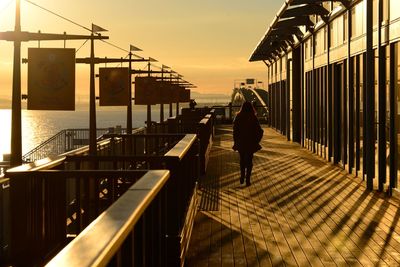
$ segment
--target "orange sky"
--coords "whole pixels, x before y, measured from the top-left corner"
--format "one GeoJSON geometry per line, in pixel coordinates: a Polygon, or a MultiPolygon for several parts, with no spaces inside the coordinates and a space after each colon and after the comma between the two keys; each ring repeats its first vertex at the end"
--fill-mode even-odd
{"type": "MultiPolygon", "coordinates": [[[[70,0],[66,1],[42,0],[30,0],[33,2],[88,28],[93,23],[109,30],[105,35],[110,37],[109,42],[128,50],[130,43],[144,50],[136,54],[145,57],[150,56],[159,60],[158,65],[165,64],[185,76],[183,77],[199,87],[194,90],[203,93],[217,93],[230,94],[235,79],[253,78],[266,81],[266,66],[262,63],[248,63],[249,57],[284,1],[280,0],[253,0],[249,1],[237,0],[144,0],[140,1],[134,0],[70,0]]],[[[82,28],[48,13],[25,1],[21,0],[22,30],[35,32],[39,30],[48,33],[90,34],[82,28]]],[[[12,43],[0,40],[0,97],[10,97],[12,76],[12,43]]],[[[0,0],[0,31],[11,31],[14,26],[15,1],[0,0]]],[[[81,65],[77,67],[77,94],[84,98],[87,94],[89,81],[88,66],[81,65]]],[[[104,43],[96,42],[96,57],[125,57],[127,53],[104,43]]],[[[63,47],[63,41],[41,42],[41,47],[63,47]]],[[[38,47],[38,42],[29,42],[22,45],[22,56],[26,57],[28,47],[38,47]]],[[[89,57],[89,45],[87,44],[77,53],[77,57],[89,57]]],[[[23,65],[22,92],[26,93],[26,65],[23,65]]],[[[84,41],[68,41],[67,47],[80,47],[84,41]]]]}

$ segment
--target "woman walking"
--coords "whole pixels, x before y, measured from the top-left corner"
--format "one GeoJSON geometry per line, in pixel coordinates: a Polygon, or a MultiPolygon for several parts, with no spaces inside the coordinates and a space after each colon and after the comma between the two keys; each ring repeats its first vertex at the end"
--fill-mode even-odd
{"type": "Polygon", "coordinates": [[[263,131],[255,114],[255,111],[251,102],[246,101],[242,105],[241,109],[234,119],[233,134],[234,140],[234,144],[233,149],[238,151],[240,155],[240,172],[241,170],[240,183],[243,184],[246,177],[246,186],[249,186],[251,184],[250,180],[253,164],[252,162],[253,158],[253,154],[257,151],[261,149],[261,147],[259,144],[263,135],[263,131]]]}

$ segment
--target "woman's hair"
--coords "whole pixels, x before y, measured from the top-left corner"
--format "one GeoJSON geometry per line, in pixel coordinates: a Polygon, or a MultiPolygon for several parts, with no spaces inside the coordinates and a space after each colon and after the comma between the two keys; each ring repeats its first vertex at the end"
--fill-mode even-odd
{"type": "Polygon", "coordinates": [[[239,112],[240,113],[250,113],[255,114],[255,111],[253,106],[251,102],[246,101],[246,102],[243,103],[239,112]]]}

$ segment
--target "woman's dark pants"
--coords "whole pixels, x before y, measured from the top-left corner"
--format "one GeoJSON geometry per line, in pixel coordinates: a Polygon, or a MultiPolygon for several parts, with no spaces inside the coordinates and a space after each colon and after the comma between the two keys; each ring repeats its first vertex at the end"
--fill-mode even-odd
{"type": "Polygon", "coordinates": [[[250,179],[253,165],[252,163],[253,157],[253,153],[247,152],[239,152],[240,156],[240,165],[241,173],[240,182],[242,183],[244,182],[244,178],[246,178],[246,185],[250,185],[250,179]]]}

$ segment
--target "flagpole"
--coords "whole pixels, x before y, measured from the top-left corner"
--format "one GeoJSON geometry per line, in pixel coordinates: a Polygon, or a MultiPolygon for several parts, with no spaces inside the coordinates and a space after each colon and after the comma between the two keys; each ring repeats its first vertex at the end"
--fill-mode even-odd
{"type": "MultiPolygon", "coordinates": [[[[22,164],[22,142],[21,109],[21,39],[14,40],[14,51],[13,74],[13,81],[12,104],[12,116],[11,139],[11,153],[10,164],[12,167],[17,166],[22,164]]],[[[16,0],[15,34],[19,34],[21,31],[20,4],[20,0],[16,0]]]]}
{"type": "MultiPolygon", "coordinates": [[[[150,133],[151,131],[151,105],[147,105],[147,132],[150,133]]],[[[150,70],[151,64],[150,59],[149,57],[148,68],[148,77],[152,76],[151,75],[151,68],[150,70]]]]}
{"type": "MultiPolygon", "coordinates": [[[[162,102],[160,105],[160,123],[163,123],[164,121],[164,105],[162,102]]],[[[161,73],[161,82],[163,82],[164,74],[164,67],[162,64],[161,73]]]]}
{"type": "MultiPolygon", "coordinates": [[[[179,98],[176,103],[176,117],[180,116],[179,115],[179,98]]],[[[179,84],[180,77],[178,73],[178,81],[177,79],[178,83],[179,84]]]]}
{"type": "Polygon", "coordinates": [[[127,134],[132,134],[132,79],[131,75],[132,76],[131,72],[132,66],[131,59],[132,61],[132,53],[130,50],[129,55],[129,90],[128,97],[129,95],[129,100],[127,108],[127,134]]]}
{"type": "MultiPolygon", "coordinates": [[[[173,115],[173,105],[172,101],[169,105],[169,117],[172,117],[173,115]]],[[[172,70],[170,73],[170,81],[172,84],[172,70]]]]}
{"type": "Polygon", "coordinates": [[[96,119],[95,86],[95,74],[94,51],[94,35],[92,31],[91,38],[91,49],[90,56],[91,60],[90,65],[90,91],[89,118],[89,153],[91,155],[96,155],[97,153],[97,136],[96,131],[97,133],[96,119]]]}

